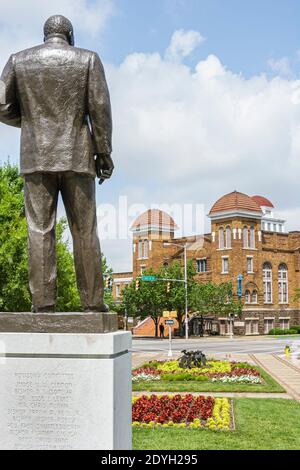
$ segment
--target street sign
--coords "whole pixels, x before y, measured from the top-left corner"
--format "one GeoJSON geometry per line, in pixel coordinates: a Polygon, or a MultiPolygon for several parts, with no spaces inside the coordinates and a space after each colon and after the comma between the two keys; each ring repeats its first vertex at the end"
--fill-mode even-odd
{"type": "Polygon", "coordinates": [[[148,282],[152,282],[157,280],[157,277],[155,276],[142,276],[142,281],[148,282]]]}
{"type": "Polygon", "coordinates": [[[238,293],[238,297],[241,298],[242,296],[242,291],[243,293],[242,288],[243,276],[240,274],[237,279],[238,283],[238,290],[237,288],[238,293]]]}
{"type": "Polygon", "coordinates": [[[173,326],[175,323],[175,321],[173,320],[167,320],[166,319],[165,324],[169,326],[173,326]]]}
{"type": "Polygon", "coordinates": [[[178,315],[178,312],[176,311],[164,311],[163,314],[163,318],[176,319],[177,319],[178,315]]]}

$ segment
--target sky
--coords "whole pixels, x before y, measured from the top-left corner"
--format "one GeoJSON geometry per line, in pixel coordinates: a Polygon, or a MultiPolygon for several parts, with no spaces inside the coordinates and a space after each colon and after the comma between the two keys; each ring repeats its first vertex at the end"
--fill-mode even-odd
{"type": "MultiPolygon", "coordinates": [[[[36,0],[0,0],[0,69],[4,66],[10,54],[42,42],[42,24],[51,14],[65,14],[74,24],[76,45],[97,51],[104,64],[111,96],[114,122],[113,153],[116,169],[112,180],[97,188],[98,218],[103,250],[115,272],[131,270],[131,242],[127,227],[141,210],[160,205],[182,207],[187,204],[200,205],[204,215],[219,197],[234,190],[268,197],[287,221],[288,230],[300,230],[300,0],[53,0],[47,3],[36,0]],[[111,239],[107,239],[107,222],[116,226],[111,239]],[[120,217],[126,225],[120,230],[120,217]]],[[[19,162],[19,131],[0,125],[0,162],[6,161],[9,154],[11,162],[19,162]]],[[[209,231],[209,219],[199,221],[205,231],[209,231]]],[[[192,224],[183,226],[183,234],[190,235],[192,224]]],[[[63,216],[62,205],[58,213],[63,216]]]]}

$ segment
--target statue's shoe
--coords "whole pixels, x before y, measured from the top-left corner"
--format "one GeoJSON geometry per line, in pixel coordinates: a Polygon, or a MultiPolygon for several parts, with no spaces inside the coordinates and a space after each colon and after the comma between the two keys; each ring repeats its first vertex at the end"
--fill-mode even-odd
{"type": "Polygon", "coordinates": [[[85,308],[84,311],[86,313],[108,313],[109,311],[109,307],[105,304],[104,303],[98,307],[85,308]]]}
{"type": "Polygon", "coordinates": [[[40,308],[32,306],[32,313],[55,313],[55,306],[42,307],[40,308]]]}

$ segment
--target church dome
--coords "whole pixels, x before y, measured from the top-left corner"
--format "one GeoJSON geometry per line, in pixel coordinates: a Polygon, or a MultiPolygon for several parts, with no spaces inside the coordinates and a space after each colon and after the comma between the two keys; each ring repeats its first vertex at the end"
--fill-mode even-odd
{"type": "Polygon", "coordinates": [[[274,206],[271,201],[266,198],[262,196],[253,196],[252,199],[253,200],[256,202],[259,207],[265,207],[274,208],[274,206]]]}
{"type": "Polygon", "coordinates": [[[245,194],[235,191],[222,197],[214,204],[211,210],[209,215],[213,216],[219,213],[238,211],[237,212],[243,211],[242,212],[260,213],[262,212],[260,207],[254,199],[245,194]]]}
{"type": "Polygon", "coordinates": [[[173,219],[170,215],[163,211],[156,209],[150,209],[139,216],[134,222],[131,227],[131,230],[134,232],[145,230],[171,231],[175,232],[174,231],[178,228],[173,219]]]}

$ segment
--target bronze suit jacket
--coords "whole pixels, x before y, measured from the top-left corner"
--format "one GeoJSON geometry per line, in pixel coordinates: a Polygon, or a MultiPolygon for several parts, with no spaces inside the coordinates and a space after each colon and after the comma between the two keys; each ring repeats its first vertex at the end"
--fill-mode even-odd
{"type": "Polygon", "coordinates": [[[96,53],[70,46],[61,36],[57,35],[47,40],[45,44],[23,51],[11,56],[1,76],[0,89],[0,121],[6,124],[21,128],[21,174],[28,174],[36,172],[57,172],[72,171],[95,176],[94,155],[100,153],[111,154],[112,124],[110,99],[102,63],[96,53]]]}

